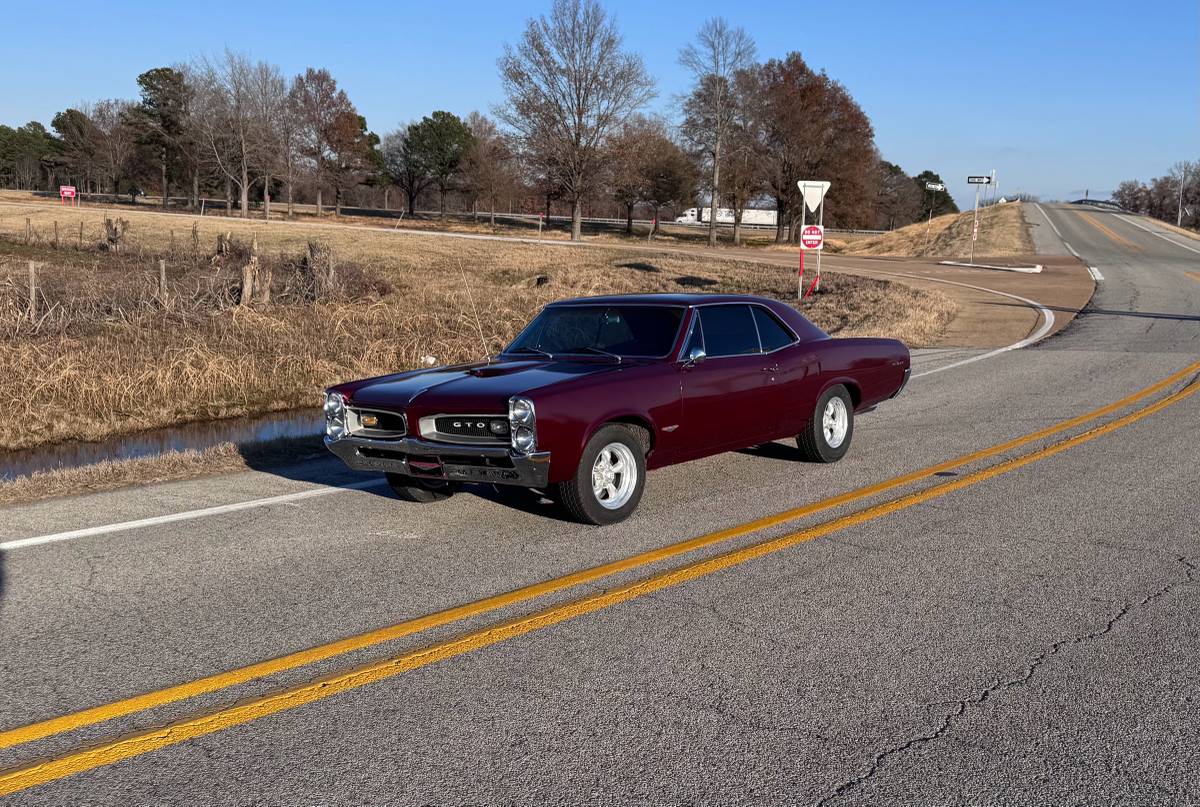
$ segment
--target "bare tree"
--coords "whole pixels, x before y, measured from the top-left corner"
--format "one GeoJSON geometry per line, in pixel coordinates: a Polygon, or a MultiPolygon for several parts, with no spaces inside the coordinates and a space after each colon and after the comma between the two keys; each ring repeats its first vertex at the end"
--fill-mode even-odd
{"type": "Polygon", "coordinates": [[[705,22],[698,33],[696,42],[681,49],[679,63],[692,72],[696,84],[684,104],[684,136],[703,150],[711,171],[710,194],[712,213],[709,224],[708,244],[715,247],[717,239],[716,222],[721,197],[720,178],[723,145],[735,117],[737,96],[733,89],[735,74],[754,63],[755,43],[741,27],[733,28],[722,18],[714,17],[705,22]]]}
{"type": "Polygon", "coordinates": [[[269,147],[272,122],[266,108],[270,103],[265,97],[270,86],[282,82],[277,68],[261,62],[254,64],[246,56],[226,50],[222,58],[214,63],[206,59],[201,61],[197,71],[200,81],[197,100],[199,129],[217,171],[228,182],[238,187],[242,218],[248,216],[250,187],[269,147]]]}
{"type": "Polygon", "coordinates": [[[496,111],[499,117],[517,133],[523,148],[552,169],[572,205],[572,240],[581,240],[582,199],[598,184],[605,140],[627,118],[653,97],[653,84],[639,56],[621,50],[621,39],[614,22],[595,0],[554,0],[550,15],[530,20],[518,45],[506,47],[499,65],[507,103],[496,111]]]}
{"type": "Polygon", "coordinates": [[[96,154],[100,164],[111,182],[114,195],[118,194],[120,182],[137,146],[137,135],[129,121],[134,105],[130,100],[110,99],[96,103],[92,113],[93,131],[97,139],[96,154]]]}
{"type": "Polygon", "coordinates": [[[495,212],[499,198],[510,193],[518,182],[513,150],[492,121],[480,112],[471,112],[464,122],[474,138],[462,169],[465,187],[474,200],[486,199],[488,203],[490,224],[495,227],[495,212]]]}

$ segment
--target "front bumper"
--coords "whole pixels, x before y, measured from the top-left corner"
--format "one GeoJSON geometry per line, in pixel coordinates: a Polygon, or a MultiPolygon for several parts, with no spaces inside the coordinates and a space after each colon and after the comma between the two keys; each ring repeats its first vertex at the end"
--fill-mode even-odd
{"type": "Polygon", "coordinates": [[[325,446],[352,468],[357,470],[404,474],[412,477],[543,488],[548,485],[550,452],[517,453],[507,446],[449,444],[408,437],[395,440],[383,440],[352,436],[335,440],[325,437],[325,446]]]}
{"type": "Polygon", "coordinates": [[[909,383],[911,376],[911,367],[904,370],[901,383],[898,389],[892,394],[891,399],[894,399],[900,395],[909,383]]]}

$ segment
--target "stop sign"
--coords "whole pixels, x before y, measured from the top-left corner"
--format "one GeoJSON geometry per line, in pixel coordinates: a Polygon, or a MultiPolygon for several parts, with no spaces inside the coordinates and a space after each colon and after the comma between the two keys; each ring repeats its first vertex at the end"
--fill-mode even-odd
{"type": "Polygon", "coordinates": [[[809,250],[821,250],[823,247],[824,235],[824,229],[822,225],[807,225],[801,230],[800,240],[802,249],[809,250]]]}

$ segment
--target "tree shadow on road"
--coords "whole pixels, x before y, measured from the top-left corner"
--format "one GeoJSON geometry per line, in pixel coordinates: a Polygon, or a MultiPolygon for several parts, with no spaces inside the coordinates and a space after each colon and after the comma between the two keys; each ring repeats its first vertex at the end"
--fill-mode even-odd
{"type": "MultiPolygon", "coordinates": [[[[1089,305],[1081,309],[1048,305],[1043,306],[1052,311],[1073,314],[1079,317],[1084,317],[1096,315],[1181,321],[1200,321],[1200,315],[1153,312],[1129,311],[1094,308],[1089,305]]],[[[988,301],[984,305],[1022,308],[1029,309],[1028,305],[1014,302],[988,301]]]]}

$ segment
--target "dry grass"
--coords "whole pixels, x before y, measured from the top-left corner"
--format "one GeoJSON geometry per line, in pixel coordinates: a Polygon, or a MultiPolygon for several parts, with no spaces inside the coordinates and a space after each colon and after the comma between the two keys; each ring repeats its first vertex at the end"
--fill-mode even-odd
{"type": "Polygon", "coordinates": [[[310,438],[306,440],[290,439],[241,446],[230,443],[223,443],[201,451],[168,452],[157,456],[116,461],[105,461],[81,467],[39,472],[12,480],[0,480],[0,507],[49,498],[96,492],[124,487],[193,478],[205,475],[261,468],[299,462],[328,454],[318,440],[310,438]]]}
{"type": "MultiPolygon", "coordinates": [[[[841,254],[878,256],[964,258],[970,254],[973,213],[969,211],[934,218],[931,223],[916,223],[879,236],[870,237],[850,243],[840,250],[841,254]]],[[[980,236],[975,245],[975,256],[993,256],[1030,255],[1034,253],[1032,241],[1018,203],[987,207],[980,211],[980,236]]]]}
{"type": "Polygon", "coordinates": [[[1148,218],[1149,226],[1158,225],[1166,230],[1189,238],[1195,240],[1200,240],[1200,232],[1182,227],[1176,225],[1172,223],[1158,219],[1148,218]]]}
{"type": "MultiPolygon", "coordinates": [[[[747,292],[794,300],[796,278],[791,270],[749,262],[589,247],[556,246],[389,233],[371,229],[269,224],[222,219],[218,228],[246,241],[256,233],[262,254],[285,266],[315,237],[330,245],[338,263],[362,274],[359,290],[351,298],[306,300],[296,296],[268,307],[244,309],[231,305],[234,269],[209,261],[219,229],[208,219],[200,220],[203,256],[191,256],[191,218],[123,211],[132,224],[123,256],[114,257],[91,249],[102,231],[102,217],[94,211],[62,210],[47,206],[0,207],[0,309],[19,312],[26,297],[26,262],[40,260],[41,310],[53,316],[0,331],[0,371],[10,389],[21,390],[0,425],[0,446],[13,449],[70,440],[92,440],[177,423],[314,406],[324,385],[418,366],[426,354],[445,364],[484,356],[468,294],[480,309],[486,352],[500,349],[541,305],[556,299],[604,293],[676,291],[747,292]],[[62,234],[85,224],[85,250],[53,249],[46,243],[57,218],[62,234]],[[155,294],[158,255],[167,256],[172,305],[162,306],[155,294]],[[32,218],[36,244],[22,245],[26,216],[32,218]]],[[[949,298],[879,281],[826,273],[822,291],[803,311],[833,335],[891,335],[916,346],[933,342],[956,310],[949,298]]]]}

